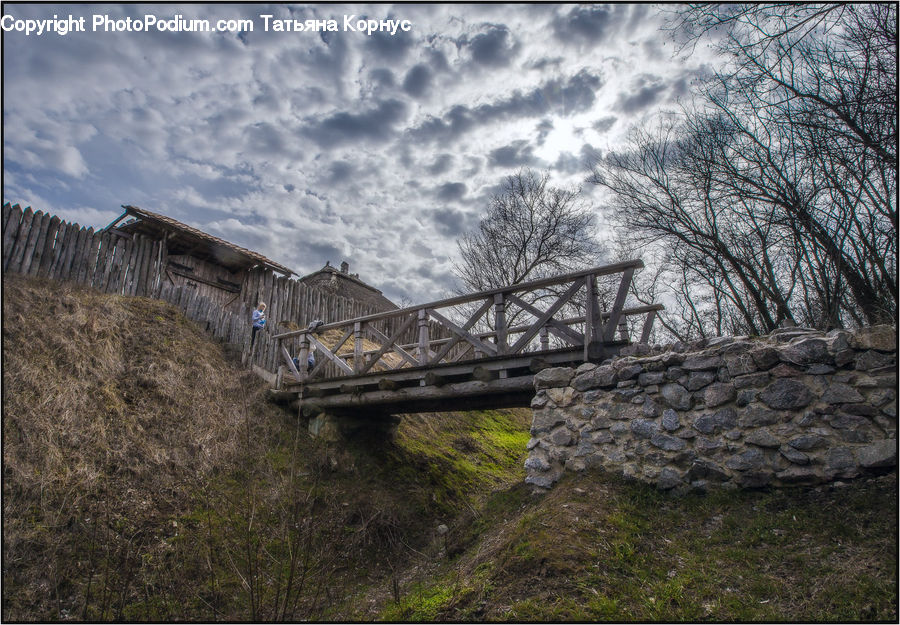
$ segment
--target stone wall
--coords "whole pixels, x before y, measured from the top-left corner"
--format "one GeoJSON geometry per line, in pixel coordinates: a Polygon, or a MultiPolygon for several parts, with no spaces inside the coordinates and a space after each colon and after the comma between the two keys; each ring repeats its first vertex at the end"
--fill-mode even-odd
{"type": "Polygon", "coordinates": [[[837,330],[826,333],[802,328],[780,329],[765,337],[724,337],[662,347],[630,346],[623,355],[599,365],[587,363],[576,368],[548,368],[535,375],[536,395],[532,402],[533,413],[526,482],[539,487],[551,487],[566,469],[577,471],[596,466],[624,476],[650,482],[665,490],[777,486],[817,483],[895,469],[897,461],[897,405],[896,328],[877,325],[852,332],[837,330]]]}

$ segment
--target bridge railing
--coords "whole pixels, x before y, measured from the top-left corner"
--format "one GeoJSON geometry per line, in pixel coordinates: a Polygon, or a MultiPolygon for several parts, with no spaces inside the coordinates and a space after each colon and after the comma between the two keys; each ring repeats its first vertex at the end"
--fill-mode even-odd
{"type": "Polygon", "coordinates": [[[586,362],[599,345],[631,341],[628,318],[644,315],[637,342],[647,342],[660,304],[626,308],[625,303],[634,271],[644,266],[641,260],[632,260],[563,275],[455,297],[407,308],[321,325],[314,332],[304,329],[275,335],[288,373],[298,381],[355,376],[490,358],[499,359],[538,355],[561,350],[576,351],[586,362]],[[306,362],[311,349],[315,350],[315,366],[307,372],[306,362]],[[295,366],[292,354],[296,354],[300,367],[295,366]]]}

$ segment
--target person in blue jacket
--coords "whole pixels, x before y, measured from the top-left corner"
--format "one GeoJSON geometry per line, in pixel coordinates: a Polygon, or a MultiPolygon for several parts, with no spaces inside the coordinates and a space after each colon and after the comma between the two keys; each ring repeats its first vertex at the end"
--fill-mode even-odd
{"type": "Polygon", "coordinates": [[[251,348],[254,344],[256,335],[258,331],[265,327],[266,321],[266,303],[260,302],[257,309],[252,312],[252,325],[251,348]]]}

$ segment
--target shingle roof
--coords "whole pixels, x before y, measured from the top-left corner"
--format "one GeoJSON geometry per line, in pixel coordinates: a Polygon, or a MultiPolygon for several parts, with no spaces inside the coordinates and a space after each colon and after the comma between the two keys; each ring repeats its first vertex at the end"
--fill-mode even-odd
{"type": "Polygon", "coordinates": [[[129,205],[122,205],[125,212],[122,217],[129,215],[137,218],[115,227],[119,230],[131,233],[148,233],[152,234],[161,229],[177,233],[189,238],[208,244],[210,255],[224,265],[248,267],[258,264],[268,267],[280,273],[299,275],[292,270],[267,258],[259,253],[246,249],[182,223],[170,217],[137,207],[129,205]]]}

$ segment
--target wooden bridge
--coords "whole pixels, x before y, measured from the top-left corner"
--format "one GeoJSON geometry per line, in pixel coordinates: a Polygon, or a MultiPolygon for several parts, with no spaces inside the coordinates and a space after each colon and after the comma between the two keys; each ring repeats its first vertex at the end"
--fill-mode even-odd
{"type": "Polygon", "coordinates": [[[301,412],[310,416],[323,411],[338,415],[364,412],[368,415],[505,407],[528,406],[533,396],[533,374],[543,368],[601,361],[614,355],[636,335],[638,342],[647,342],[660,304],[626,308],[625,304],[634,271],[644,266],[638,259],[457,297],[408,308],[321,325],[317,328],[287,332],[275,336],[284,363],[279,369],[275,393],[283,399],[298,399],[301,412]],[[304,366],[312,349],[317,363],[310,369],[295,366],[294,357],[304,366]]]}

